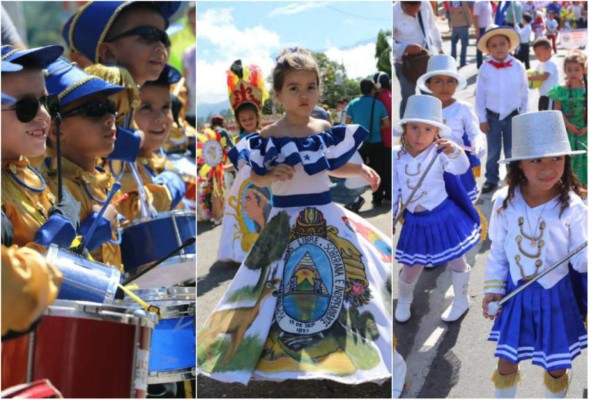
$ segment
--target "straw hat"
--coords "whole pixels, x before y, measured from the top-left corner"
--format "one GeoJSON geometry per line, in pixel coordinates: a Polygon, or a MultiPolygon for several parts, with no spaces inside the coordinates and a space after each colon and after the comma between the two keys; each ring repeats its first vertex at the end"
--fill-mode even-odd
{"type": "Polygon", "coordinates": [[[453,57],[446,55],[435,55],[429,59],[427,67],[427,72],[418,79],[416,85],[421,91],[431,93],[431,91],[425,84],[427,80],[434,76],[449,76],[456,79],[458,82],[457,90],[461,90],[465,88],[467,84],[466,80],[463,76],[459,74],[456,61],[453,57]]]}
{"type": "Polygon", "coordinates": [[[560,111],[552,110],[550,111],[544,111],[527,113],[516,116],[512,119],[512,157],[504,160],[500,160],[499,163],[509,163],[515,161],[566,155],[584,154],[587,151],[581,150],[572,151],[567,135],[563,117],[560,111]]]}
{"type": "Polygon", "coordinates": [[[496,36],[501,35],[506,36],[509,40],[510,44],[510,48],[509,52],[513,51],[518,47],[520,43],[520,39],[517,31],[513,28],[506,26],[489,25],[484,34],[480,38],[477,44],[477,48],[482,52],[488,54],[487,42],[492,38],[496,36]]]}
{"type": "Polygon", "coordinates": [[[409,97],[403,118],[395,123],[393,127],[395,130],[402,131],[403,129],[403,125],[410,122],[422,123],[434,126],[440,129],[440,135],[448,135],[451,133],[451,129],[444,122],[442,115],[442,104],[440,100],[435,97],[428,95],[414,95],[409,97]]]}

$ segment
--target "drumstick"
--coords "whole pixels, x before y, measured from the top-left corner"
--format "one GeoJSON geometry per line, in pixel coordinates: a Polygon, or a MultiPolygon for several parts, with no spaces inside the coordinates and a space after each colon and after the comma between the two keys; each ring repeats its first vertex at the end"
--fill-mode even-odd
{"type": "Polygon", "coordinates": [[[159,307],[152,306],[147,303],[139,297],[129,289],[119,283],[118,286],[123,292],[147,311],[155,312],[155,313],[159,315],[160,311],[159,307]]]}
{"type": "Polygon", "coordinates": [[[497,314],[503,304],[504,304],[509,300],[532,284],[552,271],[557,267],[567,261],[572,257],[584,249],[588,245],[587,241],[586,241],[566,255],[560,260],[550,267],[546,269],[539,274],[535,276],[524,284],[511,292],[500,300],[496,302],[490,302],[488,305],[488,309],[487,313],[492,316],[497,314]]]}
{"type": "Polygon", "coordinates": [[[112,205],[116,207],[118,205],[122,202],[128,199],[129,198],[129,194],[128,193],[124,193],[121,197],[116,200],[112,202],[112,205]]]}
{"type": "Polygon", "coordinates": [[[190,237],[183,242],[182,245],[175,249],[165,256],[146,267],[140,272],[136,275],[132,277],[128,277],[123,283],[123,285],[126,285],[142,276],[166,260],[185,248],[195,243],[197,237],[190,237]]]}
{"type": "Polygon", "coordinates": [[[183,76],[177,83],[177,84],[173,93],[171,94],[177,98],[184,85],[185,79],[183,76]]]}
{"type": "Polygon", "coordinates": [[[82,254],[84,249],[93,235],[99,221],[103,215],[106,209],[116,193],[120,190],[121,185],[119,182],[115,182],[112,187],[111,191],[109,193],[107,198],[103,204],[98,214],[96,219],[91,226],[84,238],[78,249],[81,252],[78,254],[82,254]]]}

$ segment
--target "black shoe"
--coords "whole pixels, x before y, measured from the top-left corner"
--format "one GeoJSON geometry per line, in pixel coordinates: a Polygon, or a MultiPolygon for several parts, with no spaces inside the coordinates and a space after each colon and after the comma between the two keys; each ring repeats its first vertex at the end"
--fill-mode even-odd
{"type": "Polygon", "coordinates": [[[484,194],[495,191],[498,185],[494,183],[486,182],[485,183],[482,188],[481,192],[484,194]]]}
{"type": "Polygon", "coordinates": [[[359,197],[357,200],[350,204],[345,206],[345,208],[355,213],[358,213],[362,206],[364,205],[365,201],[362,197],[359,197]]]}

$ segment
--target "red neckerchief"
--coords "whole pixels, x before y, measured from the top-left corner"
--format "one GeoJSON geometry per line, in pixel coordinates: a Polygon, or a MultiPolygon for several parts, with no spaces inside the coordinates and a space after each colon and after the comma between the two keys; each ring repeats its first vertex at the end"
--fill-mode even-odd
{"type": "Polygon", "coordinates": [[[494,60],[490,60],[487,62],[496,68],[499,69],[510,67],[512,66],[512,61],[514,60],[510,60],[506,62],[498,62],[494,60]]]}

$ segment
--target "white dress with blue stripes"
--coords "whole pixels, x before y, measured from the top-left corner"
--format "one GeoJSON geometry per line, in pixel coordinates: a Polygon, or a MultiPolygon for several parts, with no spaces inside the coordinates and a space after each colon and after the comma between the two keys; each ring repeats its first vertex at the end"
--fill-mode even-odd
{"type": "Polygon", "coordinates": [[[394,215],[398,212],[399,205],[409,201],[403,215],[404,220],[395,253],[395,260],[409,267],[416,264],[437,267],[461,256],[478,243],[480,236],[479,217],[459,177],[469,169],[469,162],[462,149],[455,158],[450,158],[441,151],[422,183],[410,200],[410,195],[437,151],[434,144],[415,157],[398,147],[393,148],[393,201],[394,215]]]}
{"type": "Polygon", "coordinates": [[[390,310],[385,299],[391,296],[385,284],[391,272],[392,250],[389,238],[358,216],[331,202],[329,192],[330,183],[328,172],[345,165],[365,138],[367,132],[358,125],[341,125],[305,138],[264,138],[257,134],[248,135],[228,154],[236,166],[248,165],[260,176],[276,165],[285,163],[294,167],[296,173],[290,181],[272,183],[273,205],[268,222],[238,271],[228,290],[199,331],[197,343],[198,372],[221,381],[247,383],[251,379],[273,380],[296,379],[328,379],[349,384],[383,380],[391,378],[392,322],[390,310]]]}
{"type": "MultiPolygon", "coordinates": [[[[587,254],[585,250],[570,259],[570,264],[564,263],[507,302],[494,323],[488,340],[498,342],[495,356],[517,363],[526,359],[532,359],[532,363],[541,366],[548,371],[571,368],[571,362],[587,345],[587,333],[583,320],[586,310],[587,282],[587,254]]],[[[485,276],[485,293],[507,294],[535,275],[554,264],[572,250],[587,240],[587,208],[576,193],[570,192],[569,206],[561,213],[558,197],[546,203],[532,208],[523,199],[520,188],[516,186],[514,198],[508,203],[507,209],[502,209],[503,202],[507,195],[507,187],[498,192],[490,222],[489,235],[492,243],[485,276]]]]}

